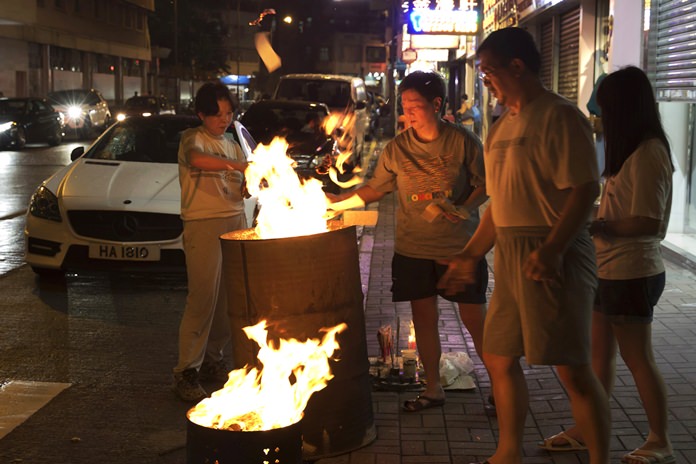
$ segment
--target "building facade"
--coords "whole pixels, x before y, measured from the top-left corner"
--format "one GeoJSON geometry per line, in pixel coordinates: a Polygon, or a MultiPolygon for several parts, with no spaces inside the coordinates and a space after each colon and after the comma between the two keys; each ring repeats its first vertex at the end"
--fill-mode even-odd
{"type": "Polygon", "coordinates": [[[137,92],[147,92],[151,58],[147,17],[154,9],[154,0],[22,0],[0,0],[0,91],[6,96],[44,96],[50,91],[74,88],[94,88],[100,91],[110,103],[120,102],[137,92]]]}
{"type": "MultiPolygon", "coordinates": [[[[407,71],[422,68],[436,69],[446,74],[449,80],[450,102],[458,102],[461,95],[466,94],[475,101],[485,116],[481,135],[485,138],[489,121],[495,102],[476,76],[478,71],[474,52],[477,43],[492,31],[509,26],[524,27],[534,36],[542,56],[541,78],[546,86],[574,102],[589,117],[588,102],[599,77],[628,65],[640,67],[648,73],[654,86],[661,116],[670,142],[675,167],[673,201],[668,236],[664,243],[666,252],[683,257],[685,262],[696,263],[696,116],[696,3],[691,0],[481,0],[472,2],[460,0],[468,8],[475,7],[480,12],[481,28],[477,36],[458,36],[458,44],[439,35],[411,37],[404,31],[404,42],[399,49],[402,56],[407,48],[414,49],[419,56],[425,47],[418,43],[432,41],[449,50],[449,61],[442,61],[442,55],[434,62],[409,62],[407,71]]],[[[603,145],[600,137],[597,144],[599,165],[603,166],[603,145]]]]}

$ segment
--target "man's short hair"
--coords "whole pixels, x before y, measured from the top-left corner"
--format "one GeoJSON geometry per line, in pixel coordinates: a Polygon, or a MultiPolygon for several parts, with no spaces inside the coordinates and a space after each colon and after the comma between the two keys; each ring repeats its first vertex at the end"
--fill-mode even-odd
{"type": "Polygon", "coordinates": [[[216,115],[219,111],[218,100],[222,99],[226,100],[230,103],[231,109],[235,107],[233,99],[228,88],[223,84],[219,82],[207,82],[200,87],[196,94],[195,101],[195,110],[196,114],[201,113],[207,116],[211,116],[216,115]]]}
{"type": "Polygon", "coordinates": [[[501,64],[508,64],[514,59],[520,59],[533,74],[538,75],[541,67],[541,57],[533,38],[530,33],[523,29],[516,27],[507,27],[493,32],[481,43],[476,52],[478,58],[483,51],[487,52],[504,62],[501,64]]]}
{"type": "Polygon", "coordinates": [[[446,84],[444,78],[438,73],[430,71],[416,71],[407,75],[401,82],[398,88],[400,94],[407,90],[415,90],[421,95],[430,102],[439,96],[444,102],[446,94],[446,84]]]}

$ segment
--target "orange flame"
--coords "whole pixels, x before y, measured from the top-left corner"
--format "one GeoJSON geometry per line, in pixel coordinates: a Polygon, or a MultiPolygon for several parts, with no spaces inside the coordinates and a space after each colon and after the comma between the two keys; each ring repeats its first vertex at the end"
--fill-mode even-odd
{"type": "Polygon", "coordinates": [[[333,166],[329,173],[331,180],[342,188],[348,188],[358,184],[363,180],[357,175],[361,170],[359,164],[359,160],[352,160],[354,144],[352,135],[352,129],[355,123],[355,115],[335,112],[332,112],[324,121],[323,125],[325,132],[336,140],[337,148],[337,158],[335,164],[335,169],[333,166]],[[337,175],[346,173],[346,164],[351,161],[355,161],[355,165],[351,172],[356,174],[347,181],[341,181],[337,175]]]}
{"type": "Polygon", "coordinates": [[[288,144],[284,139],[276,138],[268,145],[258,145],[250,158],[250,163],[245,173],[249,192],[257,197],[261,206],[257,219],[256,234],[263,239],[308,235],[327,231],[326,215],[327,203],[321,181],[313,178],[301,180],[293,168],[294,160],[286,155],[288,144]]]}
{"type": "Polygon", "coordinates": [[[332,377],[328,360],[339,347],[335,335],[346,329],[347,325],[343,323],[329,329],[321,329],[326,332],[322,340],[312,339],[302,342],[295,339],[280,339],[278,349],[267,343],[266,320],[243,329],[248,337],[259,344],[258,360],[263,364],[263,369],[249,368],[233,370],[223,388],[202,401],[189,411],[188,416],[192,422],[205,427],[228,430],[258,431],[286,427],[299,421],[312,394],[323,389],[332,377]]]}

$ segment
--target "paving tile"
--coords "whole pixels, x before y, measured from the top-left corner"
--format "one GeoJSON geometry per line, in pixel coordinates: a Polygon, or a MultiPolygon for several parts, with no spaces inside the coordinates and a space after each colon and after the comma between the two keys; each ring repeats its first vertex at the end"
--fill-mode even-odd
{"type": "MultiPolygon", "coordinates": [[[[454,304],[439,299],[438,304],[443,351],[461,351],[470,353],[475,363],[474,375],[478,388],[472,392],[449,392],[446,406],[417,413],[403,413],[400,405],[414,393],[374,392],[373,399],[375,418],[379,437],[373,444],[349,454],[349,464],[443,463],[466,464],[483,460],[494,453],[497,439],[497,420],[486,415],[484,404],[490,388],[488,376],[473,348],[470,336],[461,324],[454,304]]],[[[696,336],[696,276],[691,272],[667,261],[667,287],[655,313],[653,328],[656,361],[667,383],[670,427],[678,463],[696,464],[696,351],[693,347],[696,336]]],[[[567,396],[554,370],[544,366],[527,366],[523,360],[522,365],[528,383],[530,406],[525,427],[524,464],[589,464],[587,453],[549,453],[536,447],[536,442],[574,424],[567,396]]],[[[374,334],[380,325],[401,323],[400,346],[405,344],[411,315],[408,303],[392,303],[391,298],[391,260],[393,249],[395,197],[388,195],[378,205],[380,218],[377,227],[368,232],[373,239],[365,243],[372,246],[370,272],[366,292],[365,315],[369,354],[376,357],[378,348],[374,334]]],[[[645,416],[631,374],[618,356],[616,386],[610,403],[612,416],[612,462],[618,462],[622,455],[643,443],[647,427],[645,416]]],[[[489,295],[495,285],[494,272],[490,272],[489,295]]]]}

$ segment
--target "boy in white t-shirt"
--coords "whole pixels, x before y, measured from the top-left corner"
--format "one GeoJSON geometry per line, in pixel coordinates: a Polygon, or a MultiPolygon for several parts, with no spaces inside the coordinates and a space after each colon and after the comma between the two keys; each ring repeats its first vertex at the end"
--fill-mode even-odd
{"type": "Polygon", "coordinates": [[[187,130],[182,134],[178,157],[181,192],[181,215],[184,225],[184,246],[188,279],[188,292],[186,305],[179,329],[179,359],[174,371],[174,391],[183,401],[196,402],[208,396],[199,381],[199,374],[204,379],[225,382],[231,369],[222,355],[231,339],[224,288],[221,284],[222,256],[219,236],[227,232],[247,228],[242,191],[247,163],[240,146],[225,133],[232,121],[234,112],[233,101],[228,89],[222,83],[206,83],[196,93],[195,110],[202,122],[201,126],[187,130]]]}

